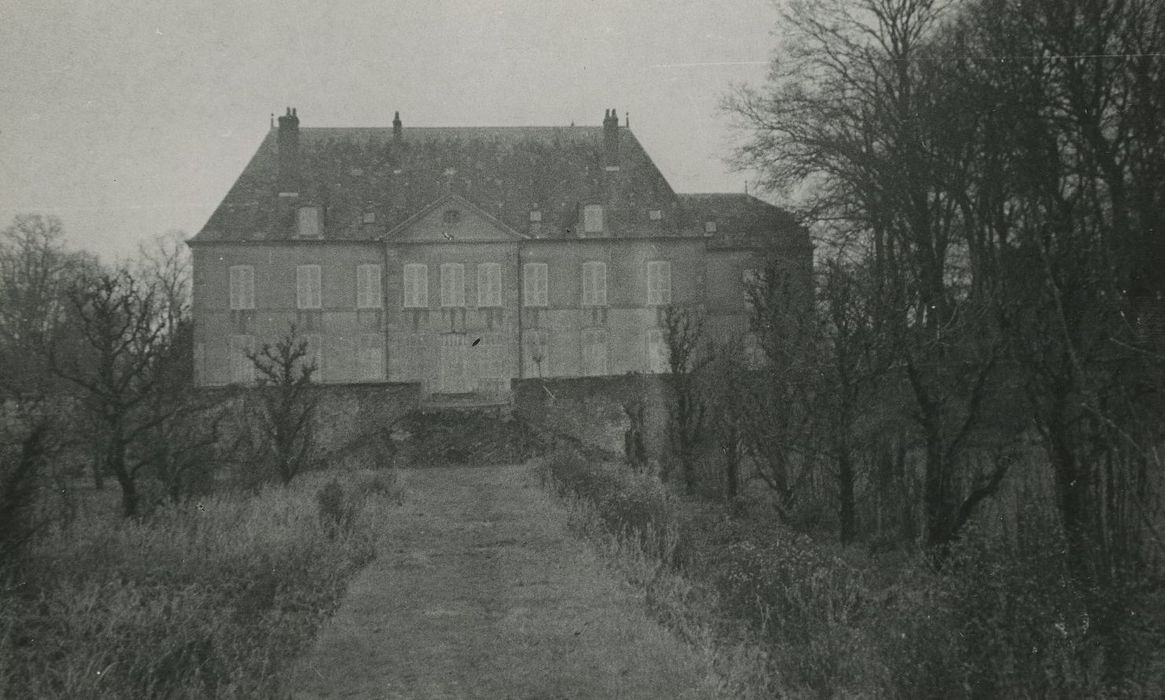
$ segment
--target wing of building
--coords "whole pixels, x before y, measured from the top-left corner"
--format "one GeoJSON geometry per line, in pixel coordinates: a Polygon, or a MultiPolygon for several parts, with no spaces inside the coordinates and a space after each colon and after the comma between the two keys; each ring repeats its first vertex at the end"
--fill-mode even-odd
{"type": "Polygon", "coordinates": [[[661,319],[667,305],[690,305],[703,311],[710,337],[721,339],[747,331],[747,304],[743,281],[756,267],[760,248],[775,250],[807,279],[813,252],[806,232],[787,212],[745,194],[676,194],[632,133],[609,109],[602,126],[471,128],[404,128],[398,113],[391,128],[303,128],[291,108],[273,127],[209,221],[193,239],[196,379],[201,386],[252,382],[255,374],[244,352],[283,337],[292,323],[308,343],[322,382],[421,382],[423,394],[505,394],[514,378],[583,376],[663,371],[667,366],[661,319]]]}

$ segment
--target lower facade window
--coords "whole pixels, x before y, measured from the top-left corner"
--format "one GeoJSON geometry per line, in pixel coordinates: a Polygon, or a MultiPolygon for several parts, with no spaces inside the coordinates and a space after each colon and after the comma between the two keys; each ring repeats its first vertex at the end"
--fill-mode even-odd
{"type": "Polygon", "coordinates": [[[383,336],[379,334],[365,334],[360,337],[357,357],[358,375],[362,381],[380,381],[384,379],[384,343],[383,336]]]}
{"type": "Polygon", "coordinates": [[[607,335],[605,330],[597,329],[590,329],[582,331],[582,373],[586,376],[602,376],[608,374],[607,359],[607,335]]]}

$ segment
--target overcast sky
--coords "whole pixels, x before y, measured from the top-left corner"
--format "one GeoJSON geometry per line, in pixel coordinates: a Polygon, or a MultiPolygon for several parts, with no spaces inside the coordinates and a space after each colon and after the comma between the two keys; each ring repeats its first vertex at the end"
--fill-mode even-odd
{"type": "Polygon", "coordinates": [[[17,212],[53,213],[63,218],[71,247],[97,251],[106,262],[132,253],[139,242],[172,228],[197,233],[269,129],[269,115],[295,105],[303,126],[387,126],[398,109],[406,126],[600,124],[606,107],[629,113],[632,129],[677,191],[743,191],[745,174],[732,172],[725,162],[733,136],[717,103],[732,84],[763,82],[777,16],[771,0],[465,0],[285,0],[150,0],[0,0],[0,227],[17,212]]]}

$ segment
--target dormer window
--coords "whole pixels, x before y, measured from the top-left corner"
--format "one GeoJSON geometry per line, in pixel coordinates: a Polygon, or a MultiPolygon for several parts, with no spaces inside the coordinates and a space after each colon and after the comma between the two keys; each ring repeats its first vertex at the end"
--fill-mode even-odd
{"type": "Polygon", "coordinates": [[[704,232],[705,236],[711,236],[717,232],[717,223],[714,221],[706,221],[704,224],[704,232]]]}
{"type": "Polygon", "coordinates": [[[322,213],[320,207],[300,207],[297,211],[297,235],[302,238],[318,238],[322,237],[322,213]]]}
{"type": "Polygon", "coordinates": [[[653,221],[657,221],[662,220],[662,211],[658,209],[651,209],[648,213],[649,220],[653,221]]]}
{"type": "Polygon", "coordinates": [[[444,224],[456,224],[460,219],[460,214],[459,210],[453,209],[444,210],[443,217],[444,224]]]}
{"type": "Polygon", "coordinates": [[[542,220],[542,212],[539,210],[531,210],[529,213],[529,221],[533,223],[540,223],[542,220]]]}
{"type": "Polygon", "coordinates": [[[584,234],[601,234],[604,230],[603,213],[603,209],[602,205],[585,205],[583,215],[584,234]]]}

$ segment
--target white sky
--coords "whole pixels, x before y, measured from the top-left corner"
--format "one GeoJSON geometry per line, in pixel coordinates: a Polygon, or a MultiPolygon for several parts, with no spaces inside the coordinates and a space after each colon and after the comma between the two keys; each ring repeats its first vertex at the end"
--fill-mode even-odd
{"type": "Polygon", "coordinates": [[[734,136],[718,102],[734,83],[760,84],[766,73],[778,11],[769,0],[365,0],[150,0],[0,0],[0,228],[18,212],[53,213],[63,218],[71,247],[97,251],[105,261],[132,253],[140,241],[173,228],[196,234],[233,182],[268,129],[269,115],[295,105],[303,126],[388,126],[396,109],[406,126],[601,124],[604,109],[630,112],[631,128],[677,191],[743,191],[746,174],[732,173],[726,163],[734,136]]]}

